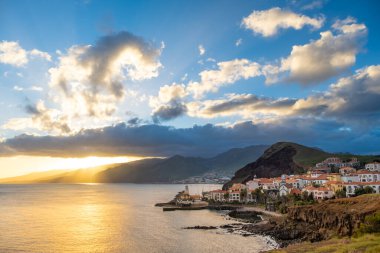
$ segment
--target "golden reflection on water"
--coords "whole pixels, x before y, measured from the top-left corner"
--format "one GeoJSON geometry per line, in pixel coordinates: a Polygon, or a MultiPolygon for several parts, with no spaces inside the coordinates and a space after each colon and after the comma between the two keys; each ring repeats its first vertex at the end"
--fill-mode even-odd
{"type": "Polygon", "coordinates": [[[240,236],[218,234],[214,231],[196,231],[182,230],[185,226],[226,224],[224,218],[217,214],[206,210],[202,210],[198,212],[162,212],[161,208],[154,207],[154,203],[164,201],[180,190],[182,186],[138,185],[110,185],[106,184],[92,185],[81,184],[73,185],[56,185],[0,185],[0,252],[150,252],[257,252],[266,248],[265,242],[259,239],[247,238],[240,236]]]}

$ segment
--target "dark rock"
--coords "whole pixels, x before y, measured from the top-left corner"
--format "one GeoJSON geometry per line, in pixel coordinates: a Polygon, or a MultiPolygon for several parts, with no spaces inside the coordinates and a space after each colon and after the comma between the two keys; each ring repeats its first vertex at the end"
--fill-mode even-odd
{"type": "Polygon", "coordinates": [[[215,226],[195,226],[191,227],[185,227],[182,229],[197,229],[206,230],[217,229],[217,227],[215,226]]]}

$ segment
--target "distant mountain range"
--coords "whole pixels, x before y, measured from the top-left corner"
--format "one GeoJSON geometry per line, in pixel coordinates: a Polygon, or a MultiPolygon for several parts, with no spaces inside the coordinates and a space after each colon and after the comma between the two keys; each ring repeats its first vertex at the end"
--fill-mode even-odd
{"type": "Polygon", "coordinates": [[[336,154],[328,153],[318,148],[313,148],[290,142],[278,142],[267,149],[262,156],[255,161],[238,170],[230,181],[224,185],[225,190],[234,183],[244,183],[254,178],[255,174],[258,177],[277,177],[283,174],[299,174],[304,173],[306,168],[315,166],[315,164],[324,160],[329,157],[334,156],[341,158],[343,160],[348,160],[354,156],[358,158],[360,162],[365,163],[380,159],[380,156],[367,156],[355,155],[344,153],[340,153],[336,154]]]}
{"type": "Polygon", "coordinates": [[[190,178],[190,177],[201,176],[212,173],[218,175],[228,175],[232,176],[236,170],[253,161],[260,157],[268,147],[264,145],[255,145],[243,148],[235,148],[211,158],[191,157],[186,157],[178,155],[168,158],[162,159],[156,158],[146,159],[120,164],[114,164],[87,169],[80,169],[72,171],[53,171],[34,173],[22,176],[10,178],[0,179],[0,183],[70,183],[93,182],[126,183],[169,183],[190,178]]]}
{"type": "Polygon", "coordinates": [[[318,148],[308,147],[299,144],[287,142],[279,142],[270,146],[258,145],[241,148],[235,148],[211,158],[193,157],[186,157],[178,155],[163,159],[157,158],[144,159],[136,161],[120,164],[112,164],[88,169],[68,170],[59,170],[44,172],[33,173],[22,176],[10,178],[0,179],[0,183],[83,183],[87,182],[118,183],[171,183],[212,174],[221,177],[234,175],[231,180],[224,187],[224,189],[234,183],[243,183],[252,179],[255,175],[258,177],[277,177],[283,174],[299,174],[305,172],[306,168],[311,167],[329,157],[334,156],[340,157],[343,160],[347,160],[354,156],[358,158],[362,163],[366,163],[376,160],[380,160],[380,156],[363,156],[344,153],[331,154],[318,148]]]}

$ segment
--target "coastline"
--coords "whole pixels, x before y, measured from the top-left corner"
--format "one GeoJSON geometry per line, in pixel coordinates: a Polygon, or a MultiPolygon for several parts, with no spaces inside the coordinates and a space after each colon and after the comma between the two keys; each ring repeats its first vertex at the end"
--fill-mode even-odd
{"type": "MultiPolygon", "coordinates": [[[[275,212],[268,211],[258,206],[226,204],[220,205],[207,205],[203,209],[216,210],[228,210],[229,212],[224,214],[227,220],[233,220],[237,222],[228,224],[217,227],[208,227],[201,224],[197,226],[184,228],[187,229],[222,229],[227,233],[239,234],[243,236],[263,236],[274,241],[277,249],[286,250],[289,245],[292,248],[303,247],[302,245],[306,244],[321,243],[330,241],[336,237],[351,240],[355,234],[356,236],[367,216],[374,215],[380,211],[380,196],[373,194],[368,194],[352,198],[346,199],[335,199],[309,205],[289,207],[286,215],[275,212]]],[[[193,210],[179,207],[175,210],[193,210]]],[[[378,240],[376,236],[374,240],[378,240]]]]}
{"type": "Polygon", "coordinates": [[[191,206],[192,207],[183,207],[175,205],[174,200],[167,203],[158,203],[154,205],[157,207],[162,207],[164,211],[181,211],[202,210],[206,209],[214,211],[228,211],[228,213],[220,214],[226,217],[226,221],[233,221],[233,223],[228,223],[218,226],[205,226],[201,224],[190,227],[183,227],[183,229],[215,230],[220,229],[229,234],[238,234],[245,237],[252,236],[261,236],[267,239],[268,246],[270,246],[276,249],[284,246],[283,242],[273,234],[268,233],[274,226],[273,220],[283,219],[284,215],[276,212],[268,211],[263,208],[258,206],[226,204],[222,205],[212,205],[208,204],[191,206]]]}

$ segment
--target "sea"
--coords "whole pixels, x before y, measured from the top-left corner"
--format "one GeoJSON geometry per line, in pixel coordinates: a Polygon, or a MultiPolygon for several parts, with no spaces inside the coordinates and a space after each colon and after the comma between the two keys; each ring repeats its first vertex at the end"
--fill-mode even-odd
{"type": "MultiPolygon", "coordinates": [[[[186,185],[140,184],[30,184],[28,185],[0,185],[0,252],[130,252],[259,252],[272,249],[274,245],[270,243],[271,239],[263,236],[251,236],[245,237],[238,234],[232,234],[222,230],[189,230],[182,227],[202,225],[203,226],[215,226],[237,222],[229,220],[223,212],[204,210],[163,212],[162,208],[153,206],[158,202],[167,202],[178,192],[184,189],[186,185]]],[[[199,185],[189,185],[190,194],[200,194],[204,191],[220,189],[221,185],[199,185]]]]}

